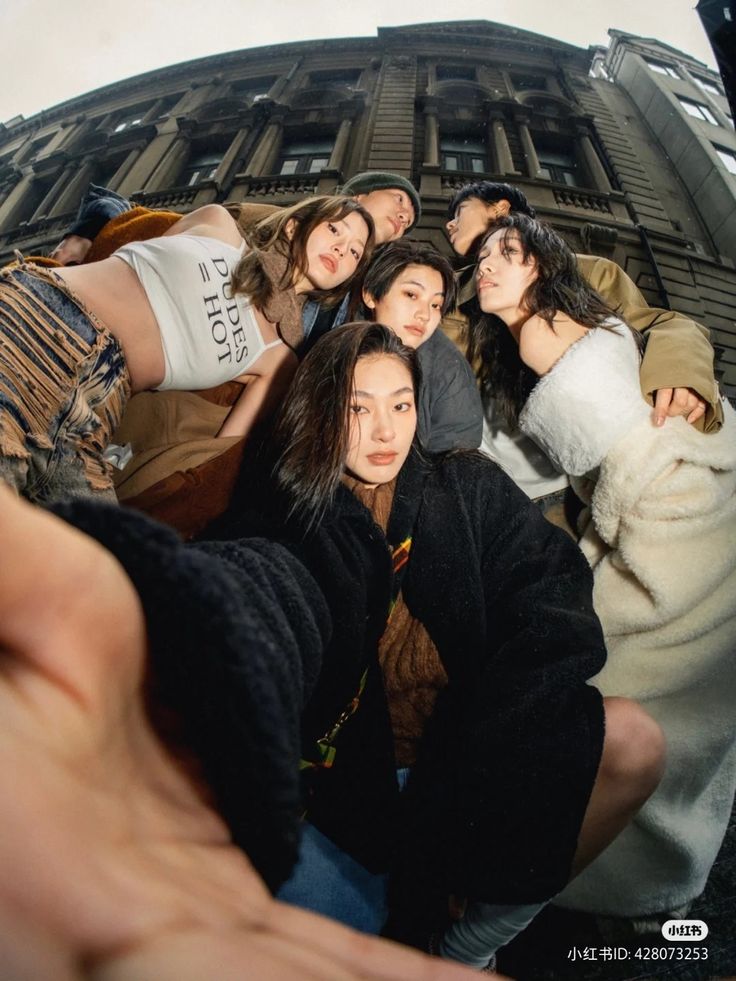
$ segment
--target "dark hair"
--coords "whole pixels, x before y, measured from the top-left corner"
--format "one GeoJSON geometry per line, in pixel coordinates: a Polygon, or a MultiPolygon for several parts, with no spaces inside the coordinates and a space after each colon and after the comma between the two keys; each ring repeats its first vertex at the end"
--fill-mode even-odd
{"type": "Polygon", "coordinates": [[[353,395],[355,369],[359,358],[386,355],[396,358],[404,364],[411,375],[415,394],[419,389],[420,371],[414,350],[404,345],[393,331],[381,324],[361,320],[334,329],[324,336],[307,355],[297,371],[274,428],[271,447],[278,454],[273,473],[276,490],[285,502],[289,518],[295,517],[307,531],[316,525],[333,499],[341,478],[349,447],[350,429],[349,410],[353,395]]]}
{"type": "Polygon", "coordinates": [[[354,273],[344,283],[330,291],[312,290],[308,295],[327,305],[337,304],[348,292],[352,283],[363,274],[372,254],[374,243],[374,224],[371,216],[359,202],[353,199],[339,196],[315,196],[266,217],[247,233],[247,242],[254,248],[244,256],[234,271],[232,281],[233,291],[247,295],[258,309],[268,306],[272,292],[272,286],[262,266],[258,251],[275,250],[288,258],[287,266],[280,286],[284,289],[290,288],[297,277],[307,273],[306,247],[309,237],[317,226],[327,221],[338,221],[356,212],[364,219],[369,233],[363,253],[354,273]],[[293,221],[293,232],[286,227],[293,221]]]}
{"type": "Polygon", "coordinates": [[[502,200],[508,200],[512,213],[520,213],[534,218],[536,213],[521,190],[507,183],[492,182],[484,180],[465,184],[452,198],[448,207],[448,219],[452,220],[455,216],[458,207],[461,203],[469,198],[477,198],[488,204],[492,204],[502,200]]]}
{"type": "MultiPolygon", "coordinates": [[[[538,315],[554,330],[553,318],[559,310],[587,328],[605,327],[613,312],[579,273],[575,256],[563,239],[548,225],[525,215],[515,214],[496,219],[483,241],[500,229],[506,229],[503,238],[504,245],[510,232],[518,234],[524,261],[536,260],[537,276],[524,292],[519,305],[529,316],[538,315]]],[[[476,305],[476,313],[471,317],[468,332],[468,359],[473,364],[479,363],[478,372],[482,395],[494,397],[508,424],[515,425],[522,407],[537,381],[537,376],[520,358],[516,341],[512,337],[505,323],[496,315],[483,313],[476,305]]]]}
{"type": "Polygon", "coordinates": [[[402,239],[381,245],[375,252],[365,275],[362,285],[363,290],[371,294],[374,299],[379,300],[386,295],[399,275],[406,268],[411,265],[427,266],[437,271],[442,276],[444,297],[441,312],[443,317],[456,307],[457,287],[453,271],[448,260],[429,244],[402,239]]]}

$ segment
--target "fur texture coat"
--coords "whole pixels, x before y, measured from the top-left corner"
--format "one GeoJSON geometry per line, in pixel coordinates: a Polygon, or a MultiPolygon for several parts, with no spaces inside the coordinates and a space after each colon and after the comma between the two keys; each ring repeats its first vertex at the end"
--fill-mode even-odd
{"type": "Polygon", "coordinates": [[[590,507],[584,512],[580,544],[594,571],[594,605],[603,625],[609,657],[595,682],[604,694],[637,699],[663,727],[668,747],[666,773],[657,791],[619,838],[561,895],[561,905],[608,915],[641,915],[678,908],[701,894],[730,818],[736,779],[736,415],[725,401],[723,430],[703,436],[682,418],[669,419],[662,428],[653,427],[650,410],[639,394],[639,355],[629,331],[617,321],[614,330],[595,329],[573,345],[533,390],[519,424],[573,480],[573,486],[590,507]]]}

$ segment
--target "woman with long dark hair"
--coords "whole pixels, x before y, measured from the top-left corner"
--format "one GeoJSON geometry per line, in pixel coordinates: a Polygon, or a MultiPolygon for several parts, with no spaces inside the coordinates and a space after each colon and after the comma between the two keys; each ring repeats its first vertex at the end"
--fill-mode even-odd
{"type": "MultiPolygon", "coordinates": [[[[662,752],[658,728],[640,708],[627,700],[604,702],[587,680],[606,659],[600,628],[591,606],[589,569],[570,539],[553,527],[497,467],[475,452],[426,457],[415,447],[417,371],[415,354],[381,324],[357,323],[334,330],[304,359],[279,418],[272,444],[277,460],[267,491],[271,533],[286,542],[318,582],[332,615],[333,630],[316,687],[302,717],[302,745],[306,818],[300,862],[279,896],[371,932],[381,931],[391,905],[394,932],[403,937],[437,930],[438,951],[479,968],[619,832],[657,783],[662,752]],[[445,920],[449,894],[469,898],[466,916],[452,927],[445,920]]],[[[231,537],[253,532],[253,525],[242,514],[227,531],[231,537]]]]}
{"type": "Polygon", "coordinates": [[[585,509],[578,522],[579,543],[594,570],[594,604],[602,623],[610,658],[595,681],[606,695],[622,695],[641,700],[663,728],[668,743],[668,765],[659,789],[611,847],[567,890],[561,901],[575,908],[618,916],[645,916],[683,909],[702,892],[729,822],[736,785],[736,739],[733,724],[736,673],[736,429],[733,410],[724,402],[724,429],[705,437],[680,417],[655,427],[639,387],[640,352],[633,333],[581,279],[569,248],[551,228],[524,215],[501,219],[481,246],[477,268],[478,299],[483,315],[472,327],[472,352],[482,359],[481,379],[508,416],[570,480],[585,509]]]}
{"type": "Polygon", "coordinates": [[[102,456],[130,394],[150,389],[203,389],[231,379],[250,382],[220,429],[221,436],[242,436],[271,411],[288,384],[297,361],[293,349],[301,337],[301,304],[307,295],[339,299],[368,260],[373,242],[372,218],[353,199],[316,197],[263,220],[247,246],[234,219],[219,205],[208,205],[181,219],[160,238],[126,244],[109,258],[90,265],[45,270],[25,261],[3,270],[0,288],[0,474],[28,497],[46,502],[65,496],[102,494],[114,499],[109,467],[102,456]]]}

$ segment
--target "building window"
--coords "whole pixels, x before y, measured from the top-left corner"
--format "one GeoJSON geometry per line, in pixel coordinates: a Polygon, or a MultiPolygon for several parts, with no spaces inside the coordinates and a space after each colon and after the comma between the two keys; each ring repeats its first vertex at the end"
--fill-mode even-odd
{"type": "Polygon", "coordinates": [[[476,75],[475,68],[471,66],[455,66],[437,65],[436,70],[436,77],[438,81],[476,81],[476,75]]]}
{"type": "Polygon", "coordinates": [[[547,80],[545,76],[537,75],[511,75],[511,81],[516,91],[547,91],[547,80]]]}
{"type": "Polygon", "coordinates": [[[116,133],[122,132],[141,123],[143,119],[143,115],[139,113],[127,118],[123,119],[113,128],[113,132],[116,133]]]}
{"type": "Polygon", "coordinates": [[[252,103],[265,99],[276,80],[278,76],[263,77],[239,80],[233,84],[233,91],[237,97],[252,103]]]}
{"type": "Polygon", "coordinates": [[[99,163],[95,177],[95,183],[103,187],[110,187],[112,180],[125,158],[125,153],[121,153],[111,158],[106,159],[99,163]]]}
{"type": "Polygon", "coordinates": [[[646,63],[651,70],[659,74],[662,74],[674,78],[679,79],[679,75],[675,69],[668,65],[659,62],[646,60],[646,63]]]}
{"type": "Polygon", "coordinates": [[[697,76],[693,76],[698,84],[704,91],[717,96],[721,96],[721,91],[715,82],[708,79],[704,79],[697,76]]]}
{"type": "Polygon", "coordinates": [[[361,70],[351,69],[339,69],[333,70],[311,71],[309,77],[311,85],[316,86],[343,85],[341,86],[356,87],[361,74],[361,70]]]}
{"type": "Polygon", "coordinates": [[[736,153],[726,149],[715,146],[715,149],[719,157],[727,169],[730,173],[736,175],[736,153]]]}
{"type": "Polygon", "coordinates": [[[582,185],[580,170],[576,157],[565,148],[546,142],[543,136],[537,136],[534,140],[540,167],[539,173],[542,178],[575,187],[582,185]]]}
{"type": "Polygon", "coordinates": [[[209,150],[200,152],[194,151],[185,167],[179,182],[182,185],[191,186],[214,178],[223,155],[220,150],[209,150]]]}
{"type": "Polygon", "coordinates": [[[713,125],[718,125],[718,122],[709,108],[704,105],[687,99],[683,97],[678,96],[679,102],[687,113],[691,116],[707,122],[713,125]]]}
{"type": "Polygon", "coordinates": [[[470,172],[480,174],[487,172],[486,149],[484,143],[474,139],[455,136],[440,139],[440,149],[443,170],[454,171],[470,172]]]}
{"type": "Polygon", "coordinates": [[[328,166],[334,142],[331,138],[318,140],[291,143],[283,147],[277,170],[280,175],[307,174],[317,173],[328,166]]]}

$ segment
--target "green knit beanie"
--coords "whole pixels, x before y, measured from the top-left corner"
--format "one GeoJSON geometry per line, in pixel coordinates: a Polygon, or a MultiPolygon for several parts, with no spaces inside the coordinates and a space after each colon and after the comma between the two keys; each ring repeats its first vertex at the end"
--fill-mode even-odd
{"type": "Polygon", "coordinates": [[[419,222],[421,215],[421,206],[419,196],[414,186],[408,179],[392,173],[379,171],[371,171],[357,174],[348,180],[338,192],[345,196],[355,196],[361,194],[367,194],[376,190],[397,188],[403,190],[410,198],[414,211],[414,220],[407,229],[407,233],[419,222]]]}

